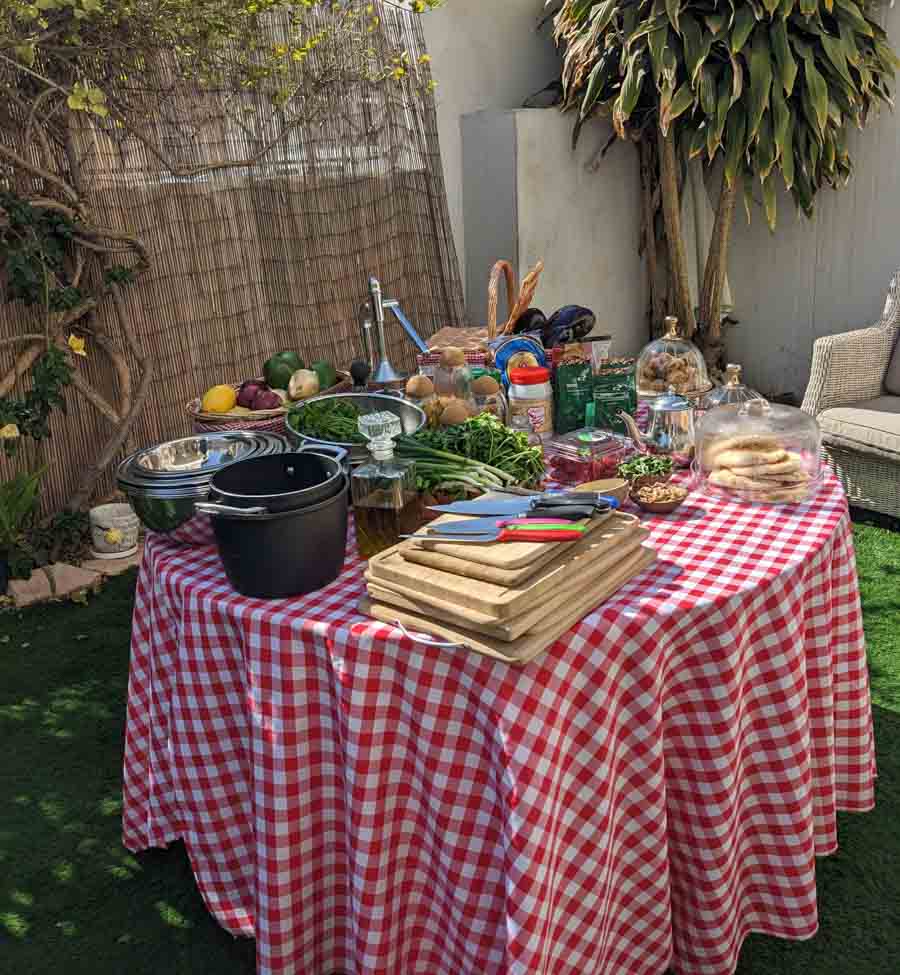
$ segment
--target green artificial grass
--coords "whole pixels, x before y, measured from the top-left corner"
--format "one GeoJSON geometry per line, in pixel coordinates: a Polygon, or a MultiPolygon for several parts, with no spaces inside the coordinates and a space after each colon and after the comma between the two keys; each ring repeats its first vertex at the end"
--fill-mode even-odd
{"type": "MultiPolygon", "coordinates": [[[[249,975],[255,970],[253,941],[233,939],[214,922],[201,901],[182,846],[133,856],[122,848],[120,837],[122,741],[134,575],[113,581],[87,606],[59,605],[0,616],[0,971],[37,975],[249,975]]],[[[900,534],[861,524],[855,530],[872,677],[879,767],[878,804],[872,814],[840,816],[840,853],[819,863],[820,934],[807,943],[791,943],[754,935],[744,946],[739,975],[891,975],[900,971],[900,609],[900,534]]]]}

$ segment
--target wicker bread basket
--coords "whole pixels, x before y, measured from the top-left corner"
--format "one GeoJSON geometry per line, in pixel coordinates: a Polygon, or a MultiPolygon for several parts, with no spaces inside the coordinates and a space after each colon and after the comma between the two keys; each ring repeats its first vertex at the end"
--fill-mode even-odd
{"type": "Polygon", "coordinates": [[[512,334],[516,322],[531,305],[544,264],[540,260],[522,282],[521,289],[517,286],[512,265],[507,260],[498,260],[492,268],[489,280],[487,325],[483,327],[445,327],[436,332],[428,341],[429,348],[435,350],[451,347],[456,347],[466,350],[485,350],[500,335],[512,334]],[[501,278],[505,282],[509,317],[499,330],[497,319],[501,278]]]}

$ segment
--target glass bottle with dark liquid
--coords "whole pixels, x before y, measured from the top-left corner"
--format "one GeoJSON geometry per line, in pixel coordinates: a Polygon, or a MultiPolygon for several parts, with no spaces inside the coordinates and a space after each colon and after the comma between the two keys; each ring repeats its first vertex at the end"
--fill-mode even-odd
{"type": "Polygon", "coordinates": [[[368,439],[371,460],[355,470],[351,478],[351,488],[356,528],[357,545],[360,555],[367,559],[396,544],[403,535],[415,533],[419,524],[419,513],[414,462],[394,457],[394,438],[403,433],[400,419],[391,411],[362,415],[358,422],[360,433],[368,439]]]}

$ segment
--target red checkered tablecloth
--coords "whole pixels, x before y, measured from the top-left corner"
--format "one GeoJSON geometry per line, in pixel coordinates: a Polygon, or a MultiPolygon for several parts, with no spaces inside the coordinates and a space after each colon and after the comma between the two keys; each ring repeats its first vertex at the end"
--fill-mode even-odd
{"type": "Polygon", "coordinates": [[[184,839],[205,904],[235,934],[256,935],[259,973],[386,975],[660,975],[670,963],[681,975],[729,975],[748,931],[802,939],[816,932],[815,857],[836,850],[836,810],[867,810],[873,805],[874,747],[858,591],[846,501],[831,476],[812,503],[794,508],[745,507],[695,495],[674,515],[648,520],[660,559],[524,670],[469,653],[428,648],[357,613],[363,571],[353,549],[340,580],[308,598],[268,602],[239,597],[227,585],[214,547],[186,548],[152,536],[146,546],[135,607],[124,772],[124,842],[133,851],[184,839]]]}

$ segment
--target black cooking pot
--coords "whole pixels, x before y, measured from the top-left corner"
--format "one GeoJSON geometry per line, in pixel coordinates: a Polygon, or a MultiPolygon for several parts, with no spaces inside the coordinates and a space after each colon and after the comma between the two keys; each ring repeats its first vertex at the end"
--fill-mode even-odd
{"type": "Polygon", "coordinates": [[[342,474],[340,488],[335,495],[319,503],[285,511],[272,512],[261,506],[252,508],[233,507],[212,503],[197,503],[197,510],[212,516],[214,532],[225,572],[233,587],[243,595],[262,598],[282,598],[307,594],[328,585],[340,574],[344,563],[347,534],[349,479],[342,474]]]}
{"type": "Polygon", "coordinates": [[[326,445],[312,450],[301,450],[291,453],[277,454],[236,462],[215,473],[210,480],[210,500],[230,507],[245,508],[263,507],[270,513],[285,512],[314,505],[332,498],[341,491],[345,480],[343,463],[349,455],[341,448],[326,445]]]}

